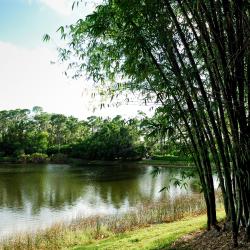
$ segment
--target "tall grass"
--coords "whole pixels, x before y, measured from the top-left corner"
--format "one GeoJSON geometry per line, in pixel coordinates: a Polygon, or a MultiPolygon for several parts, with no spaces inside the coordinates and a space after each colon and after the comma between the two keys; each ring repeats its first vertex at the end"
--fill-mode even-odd
{"type": "MultiPolygon", "coordinates": [[[[121,214],[109,216],[94,216],[87,218],[79,217],[66,224],[66,223],[57,224],[45,230],[42,230],[31,233],[18,234],[2,241],[0,244],[0,249],[14,249],[21,250],[28,249],[32,250],[53,249],[66,249],[79,244],[88,244],[97,239],[105,238],[115,234],[117,234],[132,230],[137,228],[149,226],[151,224],[175,221],[191,215],[191,216],[201,214],[206,212],[206,208],[204,200],[201,194],[195,194],[191,196],[185,196],[179,197],[174,200],[166,199],[154,202],[144,202],[129,212],[121,214]]],[[[221,195],[217,194],[217,202],[220,207],[221,201],[221,195]]]]}

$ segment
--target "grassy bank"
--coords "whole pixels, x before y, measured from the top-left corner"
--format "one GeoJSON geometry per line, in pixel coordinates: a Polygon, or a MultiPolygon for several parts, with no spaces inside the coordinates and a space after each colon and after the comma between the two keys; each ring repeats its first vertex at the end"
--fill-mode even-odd
{"type": "MultiPolygon", "coordinates": [[[[83,250],[92,250],[96,249],[98,250],[129,249],[134,250],[141,249],[150,250],[163,249],[167,250],[175,241],[185,235],[201,229],[205,229],[206,225],[206,215],[190,216],[176,222],[156,224],[149,225],[121,233],[113,233],[109,231],[104,231],[102,228],[102,233],[97,237],[93,231],[71,230],[65,230],[59,226],[55,226],[42,234],[37,234],[35,237],[36,244],[33,243],[34,239],[30,238],[29,240],[20,237],[7,244],[2,245],[1,249],[19,249],[17,250],[26,249],[60,249],[83,250]]],[[[221,209],[217,211],[218,220],[224,219],[225,215],[224,211],[221,209]]]]}
{"type": "Polygon", "coordinates": [[[138,163],[145,164],[155,165],[164,166],[169,166],[192,167],[195,165],[190,157],[185,157],[169,155],[155,155],[150,158],[152,159],[145,159],[138,162],[138,163]]]}
{"type": "Polygon", "coordinates": [[[194,166],[191,158],[185,157],[176,156],[170,155],[161,156],[159,155],[153,156],[149,159],[138,160],[134,159],[130,159],[102,160],[89,160],[77,158],[71,158],[64,154],[59,153],[52,155],[48,156],[47,154],[35,153],[34,154],[28,155],[25,154],[17,156],[6,156],[4,157],[0,156],[0,164],[15,163],[27,164],[30,163],[32,164],[37,163],[50,163],[80,165],[102,165],[107,166],[112,165],[127,164],[129,163],[134,164],[138,164],[136,163],[147,165],[172,166],[183,166],[187,167],[190,166],[194,166]]]}
{"type": "Polygon", "coordinates": [[[194,163],[185,161],[174,161],[160,160],[156,160],[146,159],[144,160],[138,161],[137,163],[141,164],[157,166],[164,166],[173,167],[171,166],[176,167],[194,167],[194,163]]]}
{"type": "Polygon", "coordinates": [[[67,224],[58,224],[48,229],[31,234],[20,234],[5,240],[0,245],[1,249],[63,249],[95,249],[115,249],[119,241],[127,244],[125,249],[129,249],[130,244],[133,249],[138,249],[137,245],[133,248],[133,244],[141,244],[145,242],[147,249],[151,244],[155,245],[156,240],[160,245],[163,239],[171,241],[175,239],[174,235],[181,235],[204,226],[206,222],[206,216],[200,215],[205,213],[205,205],[202,194],[185,197],[181,197],[173,201],[166,199],[158,202],[141,204],[136,209],[125,214],[114,216],[99,216],[87,218],[78,218],[67,224]],[[190,222],[182,219],[189,217],[190,222]],[[175,224],[169,223],[178,220],[175,224]],[[193,227],[195,220],[197,224],[193,227]],[[190,217],[195,215],[195,219],[190,217]],[[151,243],[151,238],[154,239],[151,243]]]}
{"type": "MultiPolygon", "coordinates": [[[[92,242],[73,247],[71,248],[74,250],[92,250],[96,249],[101,250],[124,249],[143,249],[147,250],[164,249],[168,249],[171,245],[175,241],[185,235],[206,227],[206,215],[198,215],[200,216],[188,217],[176,222],[153,225],[148,227],[139,229],[129,232],[120,234],[106,239],[100,240],[96,240],[92,242]]],[[[220,220],[224,218],[225,214],[222,210],[218,210],[218,219],[220,220]]]]}
{"type": "MultiPolygon", "coordinates": [[[[110,161],[98,160],[87,160],[72,158],[65,158],[67,159],[59,160],[48,160],[40,163],[64,164],[68,164],[80,166],[90,165],[105,166],[113,166],[123,164],[134,164],[151,165],[155,166],[182,167],[194,167],[194,165],[192,162],[177,160],[175,161],[161,160],[145,159],[137,161],[138,160],[114,160],[110,161]]],[[[3,157],[1,158],[0,159],[0,164],[33,164],[38,162],[20,162],[17,158],[13,157],[3,157]]]]}

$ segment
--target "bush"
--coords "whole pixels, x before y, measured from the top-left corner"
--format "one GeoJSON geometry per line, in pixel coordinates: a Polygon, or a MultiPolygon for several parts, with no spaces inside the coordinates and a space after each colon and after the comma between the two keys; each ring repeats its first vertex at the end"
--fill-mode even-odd
{"type": "Polygon", "coordinates": [[[25,153],[18,155],[17,158],[17,162],[20,163],[27,163],[29,161],[30,155],[28,154],[23,154],[25,153]]]}
{"type": "Polygon", "coordinates": [[[50,160],[54,163],[67,163],[68,161],[68,156],[65,154],[62,153],[59,153],[51,155],[50,160]]]}
{"type": "Polygon", "coordinates": [[[64,145],[59,146],[61,147],[57,146],[59,145],[51,146],[47,149],[47,153],[50,157],[50,155],[60,154],[60,153],[68,155],[72,153],[72,145],[66,144],[64,145]]]}
{"type": "Polygon", "coordinates": [[[167,155],[154,155],[150,158],[153,160],[159,160],[172,162],[183,161],[191,162],[192,161],[192,157],[190,156],[183,156],[167,155]]]}
{"type": "Polygon", "coordinates": [[[3,156],[5,157],[0,157],[0,163],[13,163],[17,160],[16,159],[15,157],[7,156],[3,156]]]}
{"type": "Polygon", "coordinates": [[[35,153],[31,154],[28,158],[28,162],[35,163],[45,163],[49,161],[49,158],[47,154],[39,153],[35,153]]]}

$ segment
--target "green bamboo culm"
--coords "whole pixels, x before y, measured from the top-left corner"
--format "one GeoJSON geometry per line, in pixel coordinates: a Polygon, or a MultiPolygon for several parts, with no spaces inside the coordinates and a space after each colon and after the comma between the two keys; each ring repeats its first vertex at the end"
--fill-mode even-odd
{"type": "Polygon", "coordinates": [[[207,208],[207,228],[220,229],[217,223],[214,182],[212,176],[213,171],[217,171],[220,188],[222,192],[227,219],[231,223],[233,246],[239,245],[237,239],[239,226],[245,227],[246,239],[250,240],[250,159],[249,155],[250,149],[250,23],[250,6],[248,0],[200,0],[144,0],[140,1],[132,0],[107,0],[96,8],[95,12],[88,16],[65,28],[63,32],[70,42],[67,49],[60,49],[61,58],[77,58],[76,68],[73,77],[79,77],[86,73],[94,79],[97,87],[111,96],[128,90],[141,94],[144,98],[145,102],[154,100],[160,104],[162,119],[170,119],[179,132],[183,140],[190,149],[198,172],[207,208]]]}

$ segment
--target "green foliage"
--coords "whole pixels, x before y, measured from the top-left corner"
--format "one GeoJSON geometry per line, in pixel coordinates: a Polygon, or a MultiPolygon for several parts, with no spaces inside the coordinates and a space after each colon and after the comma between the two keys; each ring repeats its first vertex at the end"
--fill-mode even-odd
{"type": "Polygon", "coordinates": [[[145,149],[143,145],[139,140],[139,134],[138,127],[127,124],[126,125],[125,121],[118,116],[111,120],[109,119],[104,120],[99,127],[96,124],[94,130],[92,126],[92,134],[85,140],[81,143],[73,145],[72,151],[74,157],[78,157],[86,159],[100,159],[104,160],[125,159],[138,159],[142,158],[145,154],[145,149]]]}
{"type": "Polygon", "coordinates": [[[69,145],[83,140],[88,134],[89,129],[85,122],[79,121],[75,118],[57,114],[51,114],[44,112],[42,108],[37,106],[30,110],[25,109],[23,110],[19,109],[13,110],[6,110],[0,111],[0,150],[4,156],[12,156],[19,157],[24,154],[43,153],[54,154],[60,152],[60,151],[68,153],[70,149],[69,145]]]}
{"type": "Polygon", "coordinates": [[[17,157],[17,161],[21,163],[45,163],[49,161],[49,158],[47,154],[41,153],[34,153],[30,155],[28,154],[22,154],[17,157]]]}
{"type": "Polygon", "coordinates": [[[50,146],[47,150],[48,155],[53,155],[61,153],[65,155],[71,155],[72,153],[72,149],[73,151],[74,144],[63,144],[65,145],[60,145],[60,147],[57,145],[50,146]]]}
{"type": "Polygon", "coordinates": [[[49,136],[48,132],[44,131],[33,131],[29,133],[27,140],[26,150],[25,151],[29,153],[35,152],[42,153],[47,152],[47,150],[49,142],[49,136]]]}
{"type": "Polygon", "coordinates": [[[232,224],[234,246],[237,246],[237,235],[240,225],[246,225],[247,238],[250,239],[250,226],[249,222],[250,198],[244,194],[250,193],[250,177],[249,170],[250,156],[249,152],[250,142],[250,93],[249,89],[250,75],[250,62],[249,27],[250,19],[248,1],[228,1],[216,0],[202,1],[146,0],[140,1],[132,0],[114,1],[108,0],[101,3],[92,14],[70,26],[60,29],[61,35],[69,40],[68,47],[60,50],[60,56],[62,60],[70,59],[70,63],[77,67],[72,77],[79,77],[84,74],[91,77],[102,94],[105,92],[111,96],[130,91],[144,97],[145,102],[153,100],[161,106],[160,114],[152,119],[146,119],[143,125],[150,133],[145,135],[146,144],[163,155],[165,150],[179,154],[179,145],[193,157],[201,180],[208,209],[208,228],[216,225],[216,214],[214,192],[214,183],[212,177],[212,164],[216,166],[228,216],[232,224]],[[170,140],[165,142],[166,137],[174,139],[174,144],[169,144],[170,140]]]}
{"type": "Polygon", "coordinates": [[[66,162],[66,157],[75,158],[79,158],[89,160],[113,160],[121,159],[138,160],[151,155],[165,155],[172,152],[178,148],[178,156],[185,155],[185,145],[179,140],[177,144],[173,141],[178,140],[178,135],[171,124],[170,120],[162,119],[162,113],[158,112],[151,118],[147,118],[144,114],[142,118],[136,118],[125,120],[121,116],[117,116],[112,119],[108,118],[104,119],[94,116],[88,117],[86,121],[81,121],[71,116],[68,117],[60,114],[51,114],[44,112],[41,107],[36,106],[31,110],[8,110],[0,111],[0,129],[0,150],[2,157],[9,156],[15,156],[19,162],[31,162],[28,156],[36,153],[47,154],[51,157],[53,162],[66,162]]]}
{"type": "Polygon", "coordinates": [[[192,158],[190,156],[188,157],[184,156],[168,155],[152,155],[151,158],[153,160],[159,160],[171,162],[185,161],[186,162],[192,162],[192,158]]]}
{"type": "Polygon", "coordinates": [[[50,160],[54,163],[62,164],[63,163],[67,163],[68,161],[68,156],[65,154],[61,153],[58,153],[54,154],[50,156],[50,160]]]}
{"type": "Polygon", "coordinates": [[[30,155],[29,154],[25,154],[23,153],[17,156],[17,162],[20,163],[28,163],[30,158],[30,155]]]}
{"type": "Polygon", "coordinates": [[[16,158],[11,156],[4,156],[2,157],[1,155],[0,159],[0,163],[7,163],[5,162],[10,163],[11,163],[14,162],[12,163],[16,162],[16,158]]]}
{"type": "Polygon", "coordinates": [[[161,107],[156,109],[154,116],[149,118],[145,114],[141,113],[142,117],[141,119],[140,126],[141,130],[144,137],[145,144],[148,149],[148,154],[152,159],[156,159],[157,154],[160,158],[156,160],[164,160],[164,157],[166,158],[165,160],[172,160],[165,157],[167,155],[182,157],[183,160],[191,158],[190,146],[187,142],[183,140],[182,135],[176,126],[176,121],[174,121],[172,116],[170,115],[170,111],[163,107],[161,107]]]}
{"type": "Polygon", "coordinates": [[[30,155],[28,159],[29,162],[34,163],[45,163],[49,161],[48,155],[47,154],[39,153],[34,153],[30,155]]]}

